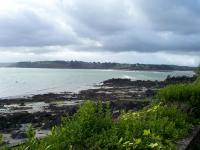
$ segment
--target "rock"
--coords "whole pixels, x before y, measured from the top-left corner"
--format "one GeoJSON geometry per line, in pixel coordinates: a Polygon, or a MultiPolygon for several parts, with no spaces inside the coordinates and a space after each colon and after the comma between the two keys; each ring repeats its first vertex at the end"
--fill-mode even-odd
{"type": "Polygon", "coordinates": [[[191,77],[185,76],[172,77],[168,76],[167,77],[164,82],[166,82],[168,84],[183,83],[189,83],[193,82],[197,79],[197,75],[196,77],[195,75],[191,77]]]}
{"type": "Polygon", "coordinates": [[[106,86],[125,86],[126,84],[126,86],[130,84],[131,82],[131,80],[129,79],[113,78],[108,80],[103,81],[103,85],[106,86]]]}
{"type": "Polygon", "coordinates": [[[139,102],[133,101],[128,100],[130,101],[118,100],[116,101],[111,101],[110,106],[111,104],[111,108],[113,111],[120,110],[126,110],[124,111],[133,110],[138,110],[144,108],[144,107],[149,105],[150,103],[150,101],[143,101],[139,102]]]}
{"type": "Polygon", "coordinates": [[[27,138],[27,136],[25,132],[23,131],[13,131],[11,135],[12,138],[15,139],[22,139],[27,138]]]}
{"type": "Polygon", "coordinates": [[[25,106],[25,103],[23,101],[22,104],[21,102],[19,106],[25,106]]]}
{"type": "Polygon", "coordinates": [[[193,128],[193,130],[189,136],[184,139],[178,141],[177,144],[177,149],[180,150],[196,150],[194,149],[198,150],[197,145],[198,144],[200,143],[200,126],[197,126],[193,128]]]}

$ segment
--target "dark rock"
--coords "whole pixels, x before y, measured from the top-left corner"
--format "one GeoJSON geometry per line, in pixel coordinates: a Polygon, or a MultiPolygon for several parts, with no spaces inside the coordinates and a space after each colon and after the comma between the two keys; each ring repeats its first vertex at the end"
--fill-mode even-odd
{"type": "Polygon", "coordinates": [[[149,105],[150,103],[150,101],[140,101],[142,102],[130,101],[119,100],[115,101],[112,101],[110,102],[111,108],[113,111],[118,110],[126,110],[124,111],[133,110],[138,110],[144,108],[144,107],[149,105]]]}
{"type": "Polygon", "coordinates": [[[199,146],[200,140],[200,126],[197,126],[193,128],[193,130],[189,136],[184,139],[179,140],[177,143],[177,149],[180,150],[198,150],[200,145],[199,146]]]}
{"type": "Polygon", "coordinates": [[[107,80],[103,81],[104,86],[126,86],[130,84],[131,82],[131,80],[129,79],[114,78],[107,80]]]}
{"type": "Polygon", "coordinates": [[[27,134],[23,131],[13,131],[11,135],[12,138],[15,139],[22,139],[27,138],[27,134]]]}
{"type": "Polygon", "coordinates": [[[23,101],[21,104],[20,102],[20,106],[25,106],[25,103],[23,101]]]}
{"type": "Polygon", "coordinates": [[[197,78],[197,76],[193,75],[195,76],[190,77],[186,76],[182,76],[174,77],[169,76],[165,79],[164,83],[165,82],[168,84],[185,83],[189,83],[194,82],[197,78]]]}

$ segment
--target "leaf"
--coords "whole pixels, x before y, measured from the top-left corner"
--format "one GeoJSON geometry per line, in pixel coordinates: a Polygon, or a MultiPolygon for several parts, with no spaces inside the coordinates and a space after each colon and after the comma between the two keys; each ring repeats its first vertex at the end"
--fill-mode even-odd
{"type": "Polygon", "coordinates": [[[52,146],[53,145],[48,145],[45,150],[47,150],[51,148],[52,146]]]}
{"type": "Polygon", "coordinates": [[[123,141],[123,137],[121,137],[118,143],[121,143],[123,141]]]}

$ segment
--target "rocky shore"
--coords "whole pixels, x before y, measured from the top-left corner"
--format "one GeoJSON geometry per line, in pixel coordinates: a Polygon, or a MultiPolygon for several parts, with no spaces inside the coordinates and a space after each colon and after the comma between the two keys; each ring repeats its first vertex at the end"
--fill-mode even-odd
{"type": "Polygon", "coordinates": [[[31,123],[37,130],[37,136],[41,137],[46,135],[51,127],[55,125],[60,125],[62,116],[67,115],[65,114],[71,115],[75,113],[80,105],[86,100],[91,100],[96,101],[100,100],[105,101],[109,101],[113,112],[113,117],[117,117],[121,110],[137,110],[149,105],[156,92],[161,88],[167,85],[171,84],[182,83],[186,83],[193,82],[196,78],[195,76],[189,77],[184,76],[182,77],[168,77],[163,81],[147,81],[139,80],[133,81],[129,79],[111,79],[104,81],[93,89],[84,90],[77,93],[66,92],[57,94],[56,93],[52,93],[37,95],[30,97],[19,98],[5,99],[0,99],[0,132],[3,133],[5,142],[11,146],[16,144],[22,141],[26,138],[25,129],[28,123],[31,123]]]}

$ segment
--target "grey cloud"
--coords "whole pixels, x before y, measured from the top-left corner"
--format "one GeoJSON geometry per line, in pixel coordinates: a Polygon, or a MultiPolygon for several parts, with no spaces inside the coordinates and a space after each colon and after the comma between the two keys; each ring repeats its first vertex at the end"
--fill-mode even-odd
{"type": "Polygon", "coordinates": [[[130,19],[127,15],[126,9],[127,9],[124,5],[122,1],[117,0],[113,1],[114,0],[108,1],[104,0],[100,1],[89,1],[91,0],[79,1],[75,0],[75,8],[72,7],[70,10],[67,10],[73,17],[79,20],[79,23],[81,23],[87,26],[91,29],[94,30],[108,34],[117,31],[125,30],[130,22],[129,19],[130,19]]]}
{"type": "Polygon", "coordinates": [[[170,1],[162,0],[152,0],[148,1],[144,0],[137,0],[131,1],[127,0],[123,1],[97,1],[82,1],[74,0],[75,7],[67,10],[67,13],[74,17],[74,23],[73,21],[74,30],[81,36],[97,40],[102,43],[103,47],[96,49],[115,51],[144,51],[148,52],[157,51],[168,51],[172,52],[177,51],[181,52],[194,51],[200,51],[200,44],[199,46],[200,38],[200,12],[199,14],[200,6],[200,0],[194,0],[189,1],[185,0],[168,0],[170,1]],[[128,9],[133,10],[133,15],[130,15],[128,9]],[[129,7],[127,4],[134,6],[133,8],[129,7]]]}
{"type": "Polygon", "coordinates": [[[105,36],[114,35],[119,33],[123,33],[123,32],[132,28],[138,24],[134,24],[134,19],[129,17],[128,10],[128,4],[123,1],[119,0],[100,0],[93,1],[87,0],[82,1],[80,0],[74,0],[73,2],[75,6],[73,7],[66,7],[66,14],[70,16],[71,16],[71,24],[74,28],[74,29],[80,36],[92,38],[99,40],[105,36]]]}
{"type": "Polygon", "coordinates": [[[51,23],[44,18],[39,16],[34,12],[30,10],[22,10],[22,11],[11,14],[4,16],[0,16],[0,46],[9,47],[23,46],[32,47],[46,46],[57,45],[65,45],[78,43],[80,42],[76,36],[69,32],[67,34],[62,30],[56,27],[57,26],[56,22],[52,19],[51,23]]]}
{"type": "Polygon", "coordinates": [[[189,0],[191,1],[185,0],[167,0],[169,1],[163,0],[153,0],[149,1],[141,0],[135,0],[136,5],[138,5],[150,19],[149,18],[150,21],[153,25],[155,30],[165,30],[170,31],[177,32],[181,34],[190,34],[200,32],[200,27],[199,29],[200,21],[200,15],[199,11],[200,7],[200,1],[198,0],[189,0]]]}
{"type": "MultiPolygon", "coordinates": [[[[59,10],[59,14],[55,13],[49,13],[47,8],[43,8],[46,14],[49,14],[47,19],[44,14],[36,13],[37,9],[36,7],[33,12],[30,5],[25,9],[7,16],[0,14],[0,46],[14,47],[34,47],[63,46],[81,51],[110,51],[114,52],[131,51],[146,52],[167,51],[170,53],[175,52],[179,52],[183,53],[200,51],[200,4],[200,0],[118,0],[61,0],[63,1],[55,0],[60,2],[55,11],[59,10]],[[93,41],[100,44],[90,44],[86,41],[93,41]],[[61,21],[62,25],[58,25],[57,18],[61,21]]],[[[39,52],[35,50],[36,53],[42,53],[41,48],[39,52]]],[[[48,51],[48,48],[44,49],[44,53],[48,51]]]]}
{"type": "Polygon", "coordinates": [[[110,36],[104,39],[103,40],[102,42],[107,49],[109,49],[117,51],[144,51],[148,52],[161,51],[165,51],[174,52],[178,51],[181,52],[196,51],[200,51],[200,44],[199,46],[200,40],[200,35],[183,35],[173,34],[166,38],[161,36],[161,35],[156,32],[150,31],[144,31],[146,32],[141,31],[137,31],[129,32],[131,31],[127,32],[121,33],[118,35],[110,36]]]}

